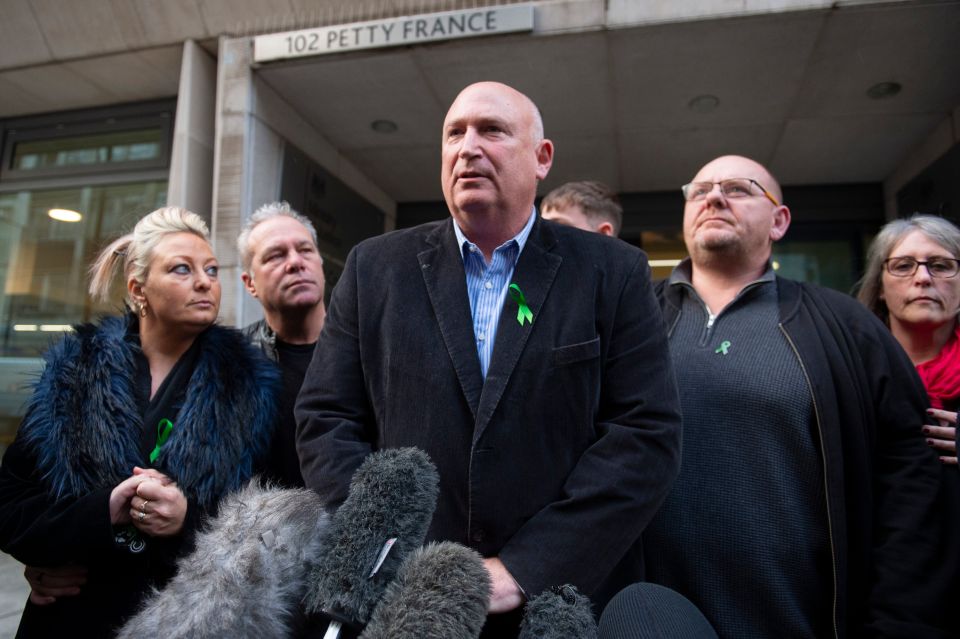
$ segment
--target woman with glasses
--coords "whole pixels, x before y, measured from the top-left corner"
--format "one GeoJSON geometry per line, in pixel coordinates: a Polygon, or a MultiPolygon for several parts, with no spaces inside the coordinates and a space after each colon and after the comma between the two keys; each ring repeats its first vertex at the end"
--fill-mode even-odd
{"type": "Polygon", "coordinates": [[[221,296],[217,262],[210,246],[207,227],[199,215],[171,206],[146,215],[129,234],[105,247],[92,269],[91,295],[107,301],[114,279],[123,279],[128,313],[77,327],[49,350],[15,442],[7,450],[0,468],[0,548],[27,565],[30,581],[44,588],[56,585],[66,569],[74,568],[87,576],[78,590],[45,602],[32,597],[25,607],[17,637],[110,637],[150,591],[172,577],[177,557],[190,550],[192,536],[205,514],[212,512],[225,494],[242,486],[265,458],[275,419],[277,374],[272,365],[239,332],[216,325],[221,296]]]}
{"type": "Polygon", "coordinates": [[[957,465],[956,435],[957,409],[960,402],[960,333],[957,316],[960,309],[960,229],[942,218],[929,215],[915,215],[909,219],[892,221],[883,227],[868,251],[867,267],[857,298],[884,321],[911,359],[924,383],[932,406],[930,413],[941,425],[923,427],[928,443],[940,454],[942,463],[957,465]]]}

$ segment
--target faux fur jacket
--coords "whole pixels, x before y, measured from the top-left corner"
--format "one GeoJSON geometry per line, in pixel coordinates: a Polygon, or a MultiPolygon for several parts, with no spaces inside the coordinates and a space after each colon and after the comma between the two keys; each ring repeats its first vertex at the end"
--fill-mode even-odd
{"type": "Polygon", "coordinates": [[[278,382],[276,368],[236,330],[212,326],[197,337],[199,351],[172,434],[152,466],[173,478],[188,500],[187,518],[181,538],[145,538],[109,525],[109,494],[113,487],[130,475],[133,466],[148,466],[141,452],[142,419],[136,398],[137,343],[128,330],[130,318],[107,318],[98,326],[82,325],[50,349],[16,439],[6,453],[0,472],[0,548],[28,565],[55,566],[77,562],[91,571],[79,597],[65,597],[42,609],[27,605],[18,636],[51,636],[62,631],[72,636],[108,636],[133,610],[148,586],[162,584],[172,573],[175,558],[187,549],[182,542],[190,539],[203,514],[213,509],[224,495],[241,487],[258,469],[268,449],[275,422],[278,382]]]}

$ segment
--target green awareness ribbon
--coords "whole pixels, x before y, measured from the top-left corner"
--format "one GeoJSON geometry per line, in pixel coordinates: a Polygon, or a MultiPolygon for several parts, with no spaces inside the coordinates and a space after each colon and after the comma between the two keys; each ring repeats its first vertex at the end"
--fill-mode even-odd
{"type": "Polygon", "coordinates": [[[524,295],[516,283],[512,283],[509,287],[510,296],[518,305],[518,309],[517,320],[522,327],[525,320],[532,324],[533,318],[533,314],[526,302],[524,295]]]}
{"type": "Polygon", "coordinates": [[[718,354],[727,355],[728,351],[731,346],[731,342],[726,340],[725,339],[715,351],[718,354]]]}
{"type": "Polygon", "coordinates": [[[157,443],[149,457],[151,464],[154,463],[159,455],[161,447],[166,443],[173,429],[173,423],[168,419],[164,418],[158,423],[157,432],[157,443]]]}

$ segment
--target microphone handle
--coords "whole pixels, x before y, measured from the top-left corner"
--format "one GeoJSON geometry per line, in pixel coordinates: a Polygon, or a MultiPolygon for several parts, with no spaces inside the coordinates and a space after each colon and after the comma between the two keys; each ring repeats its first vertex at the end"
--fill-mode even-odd
{"type": "Polygon", "coordinates": [[[328,626],[328,628],[323,638],[324,639],[339,639],[340,633],[342,626],[341,622],[335,620],[331,620],[328,626]]]}

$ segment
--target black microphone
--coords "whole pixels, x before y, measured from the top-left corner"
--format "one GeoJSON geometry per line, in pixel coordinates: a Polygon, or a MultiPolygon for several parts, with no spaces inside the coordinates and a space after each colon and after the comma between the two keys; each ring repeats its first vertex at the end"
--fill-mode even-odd
{"type": "Polygon", "coordinates": [[[491,588],[489,574],[479,554],[473,550],[452,542],[431,543],[416,551],[405,560],[395,581],[389,585],[382,601],[376,608],[360,639],[477,639],[485,622],[491,588]]]}
{"type": "Polygon", "coordinates": [[[310,587],[304,600],[307,613],[323,613],[333,619],[324,636],[328,639],[338,637],[342,624],[359,632],[367,622],[387,586],[395,577],[404,558],[423,544],[436,504],[439,482],[437,472],[426,453],[416,448],[385,449],[369,454],[352,478],[347,499],[332,517],[310,577],[310,587]]]}
{"type": "Polygon", "coordinates": [[[545,591],[532,599],[526,605],[518,639],[596,639],[598,630],[592,611],[591,599],[579,593],[573,585],[565,585],[545,591]]]}
{"type": "Polygon", "coordinates": [[[608,604],[601,615],[599,626],[599,636],[603,639],[659,639],[665,637],[677,639],[717,639],[717,635],[709,622],[694,604],[679,593],[668,588],[653,583],[639,582],[631,585],[618,593],[608,604]]]}

